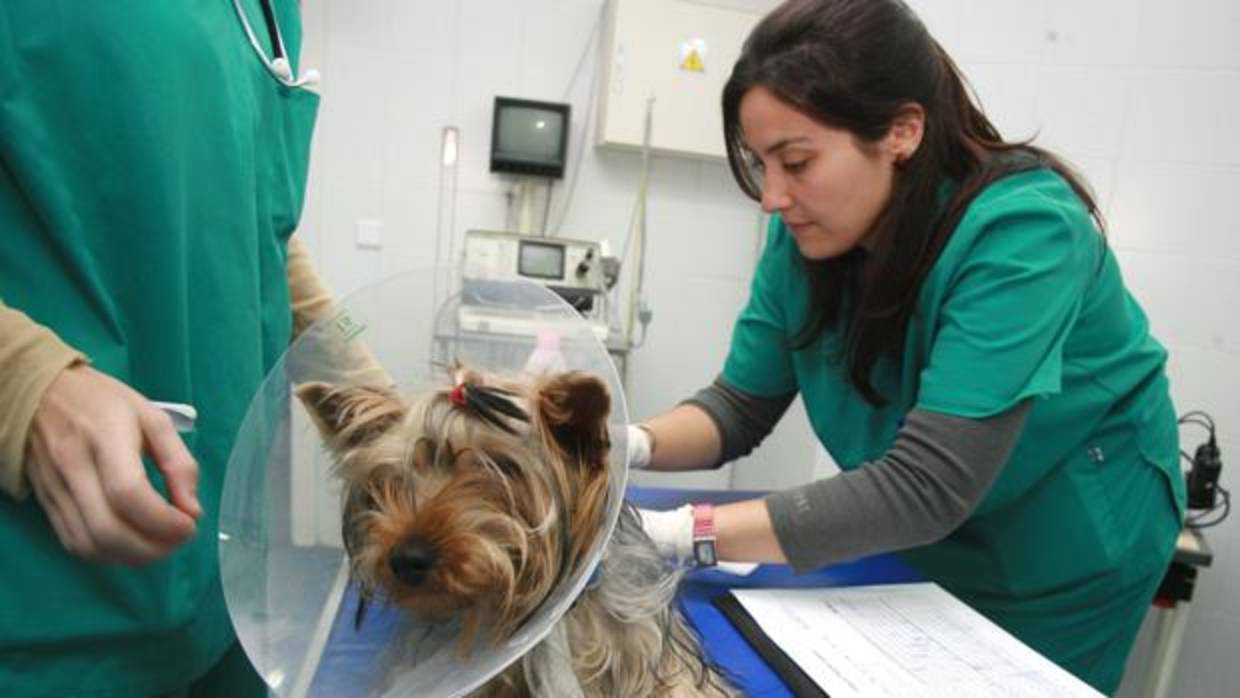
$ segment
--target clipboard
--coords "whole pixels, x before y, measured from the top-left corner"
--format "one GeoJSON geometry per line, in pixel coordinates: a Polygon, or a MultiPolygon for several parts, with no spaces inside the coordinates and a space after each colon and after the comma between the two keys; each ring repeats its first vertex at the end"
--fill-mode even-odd
{"type": "Polygon", "coordinates": [[[735,628],[780,678],[796,698],[829,698],[829,694],[824,691],[767,635],[744,607],[730,591],[717,597],[711,602],[719,611],[725,615],[735,628]]]}

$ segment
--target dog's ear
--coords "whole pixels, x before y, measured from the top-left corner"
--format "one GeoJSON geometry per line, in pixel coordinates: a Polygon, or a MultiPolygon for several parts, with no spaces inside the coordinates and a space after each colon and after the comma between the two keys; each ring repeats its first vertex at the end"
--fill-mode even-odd
{"type": "Polygon", "coordinates": [[[609,446],[607,420],[610,410],[610,396],[606,385],[599,378],[580,372],[568,372],[552,376],[538,386],[535,411],[538,424],[567,456],[589,467],[605,468],[609,446]]]}
{"type": "Polygon", "coordinates": [[[593,545],[605,512],[609,488],[608,463],[610,446],[607,425],[611,403],[607,385],[594,376],[578,372],[552,375],[537,386],[533,420],[545,443],[560,451],[566,465],[579,476],[567,479],[570,529],[572,532],[568,560],[569,569],[576,569],[593,545]]]}
{"type": "Polygon", "coordinates": [[[390,429],[402,420],[408,411],[407,405],[389,388],[374,386],[335,386],[325,383],[313,382],[300,385],[294,391],[306,408],[312,420],[327,444],[339,454],[367,443],[390,429]]]}

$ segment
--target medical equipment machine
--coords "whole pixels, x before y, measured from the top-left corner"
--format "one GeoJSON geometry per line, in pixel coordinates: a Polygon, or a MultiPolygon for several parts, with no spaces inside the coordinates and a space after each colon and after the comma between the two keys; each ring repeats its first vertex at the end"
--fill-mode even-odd
{"type": "Polygon", "coordinates": [[[567,155],[571,108],[569,104],[546,102],[497,96],[495,100],[492,130],[490,170],[494,172],[558,179],[563,177],[567,155]]]}
{"type": "Polygon", "coordinates": [[[462,329],[478,332],[535,336],[555,319],[545,317],[534,304],[524,303],[514,306],[511,288],[516,281],[533,281],[550,290],[581,315],[599,340],[605,342],[609,334],[606,310],[606,284],[602,251],[598,242],[526,235],[514,233],[470,229],[465,235],[461,280],[460,325],[462,329]]]}

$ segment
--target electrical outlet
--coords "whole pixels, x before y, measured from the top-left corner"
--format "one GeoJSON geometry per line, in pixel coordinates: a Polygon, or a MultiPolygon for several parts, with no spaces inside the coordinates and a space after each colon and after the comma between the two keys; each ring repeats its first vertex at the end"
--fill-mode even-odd
{"type": "Polygon", "coordinates": [[[356,222],[356,230],[355,243],[358,248],[365,249],[381,249],[383,246],[383,221],[371,219],[361,219],[356,222]]]}

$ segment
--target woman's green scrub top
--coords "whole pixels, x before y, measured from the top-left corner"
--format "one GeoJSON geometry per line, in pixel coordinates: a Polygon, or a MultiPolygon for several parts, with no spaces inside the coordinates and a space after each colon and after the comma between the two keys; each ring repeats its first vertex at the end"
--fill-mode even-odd
{"type": "MultiPolygon", "coordinates": [[[[174,690],[206,672],[235,640],[219,584],[216,531],[224,469],[250,396],[290,341],[291,315],[285,271],[286,243],[301,214],[317,95],[283,87],[270,77],[248,42],[230,0],[149,1],[3,0],[0,15],[0,299],[45,325],[91,359],[95,368],[116,377],[151,399],[195,404],[199,413],[196,432],[184,437],[200,466],[199,496],[204,509],[197,536],[166,559],[140,568],[85,562],[65,552],[33,496],[17,502],[0,496],[0,694],[8,696],[149,696],[174,690]]],[[[294,65],[301,34],[296,0],[274,2],[294,65]]],[[[267,44],[259,1],[245,0],[256,35],[267,44]]]]}
{"type": "Polygon", "coordinates": [[[992,489],[963,525],[942,541],[902,553],[912,565],[1034,648],[1103,690],[1115,688],[1133,639],[1172,554],[1184,510],[1185,493],[1179,463],[1177,423],[1164,370],[1166,351],[1150,337],[1144,314],[1123,286],[1119,268],[1080,200],[1062,178],[1048,169],[1004,177],[984,190],[969,207],[922,286],[901,357],[882,359],[873,371],[874,384],[889,401],[884,407],[872,407],[852,385],[840,361],[842,334],[832,330],[804,349],[789,348],[808,317],[808,276],[792,235],[776,217],[753,279],[750,298],[736,325],[723,378],[738,389],[766,397],[799,390],[816,434],[843,470],[880,458],[890,448],[904,416],[913,408],[975,419],[1002,413],[1028,398],[1034,401],[1023,431],[992,489]]]}

